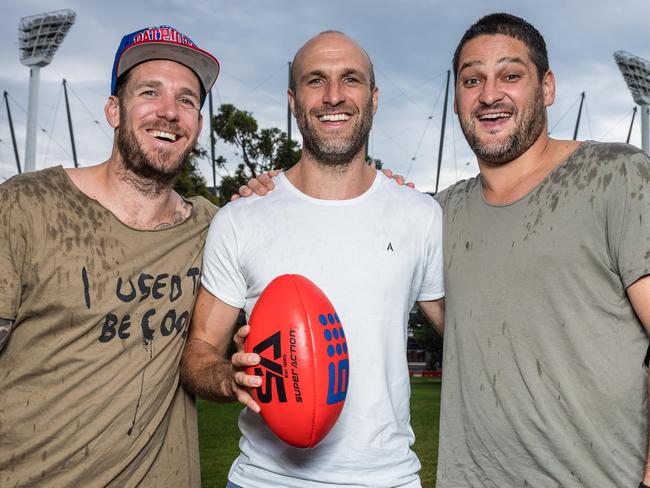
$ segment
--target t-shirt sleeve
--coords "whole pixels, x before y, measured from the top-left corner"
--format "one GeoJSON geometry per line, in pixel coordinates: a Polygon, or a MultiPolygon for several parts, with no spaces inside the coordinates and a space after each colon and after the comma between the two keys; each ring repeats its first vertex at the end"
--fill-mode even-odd
{"type": "Polygon", "coordinates": [[[24,213],[13,196],[7,191],[0,188],[0,318],[15,321],[20,303],[22,286],[21,281],[21,274],[26,252],[26,241],[25,236],[26,222],[24,213]]]}
{"type": "Polygon", "coordinates": [[[433,213],[427,233],[425,237],[425,253],[424,272],[422,284],[417,301],[435,300],[444,297],[443,256],[443,243],[442,228],[443,222],[441,206],[433,199],[433,213]]]}
{"type": "Polygon", "coordinates": [[[433,198],[434,198],[436,202],[440,205],[440,207],[444,209],[445,207],[447,198],[450,193],[450,188],[441,191],[435,194],[433,198]]]}
{"type": "Polygon", "coordinates": [[[624,160],[619,167],[614,169],[613,181],[614,185],[608,199],[607,218],[607,227],[609,248],[624,286],[628,287],[640,278],[650,273],[650,158],[644,153],[625,154],[624,160]]]}
{"type": "Polygon", "coordinates": [[[210,293],[229,305],[239,308],[244,308],[247,287],[240,263],[237,235],[229,205],[225,205],[215,216],[210,226],[204,251],[203,268],[201,283],[210,293]]]}

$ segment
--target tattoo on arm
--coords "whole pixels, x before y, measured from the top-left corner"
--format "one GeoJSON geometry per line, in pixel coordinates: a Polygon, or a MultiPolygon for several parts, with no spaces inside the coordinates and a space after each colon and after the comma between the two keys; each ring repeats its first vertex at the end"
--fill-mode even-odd
{"type": "Polygon", "coordinates": [[[13,321],[6,319],[0,318],[0,350],[2,350],[9,337],[11,331],[13,326],[13,321]]]}

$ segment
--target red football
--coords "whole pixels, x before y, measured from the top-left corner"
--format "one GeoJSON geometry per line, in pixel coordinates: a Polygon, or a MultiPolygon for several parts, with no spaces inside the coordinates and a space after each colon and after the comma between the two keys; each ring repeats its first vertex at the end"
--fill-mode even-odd
{"type": "Polygon", "coordinates": [[[247,373],[263,377],[261,386],[253,390],[253,396],[260,406],[262,417],[273,432],[286,443],[296,447],[307,448],[313,447],[324,438],[334,425],[344,404],[349,380],[349,361],[345,334],[337,313],[325,294],[311,281],[300,275],[283,275],[274,279],[261,294],[253,310],[249,321],[250,331],[245,344],[245,351],[258,353],[261,357],[261,363],[255,368],[248,368],[247,373]]]}

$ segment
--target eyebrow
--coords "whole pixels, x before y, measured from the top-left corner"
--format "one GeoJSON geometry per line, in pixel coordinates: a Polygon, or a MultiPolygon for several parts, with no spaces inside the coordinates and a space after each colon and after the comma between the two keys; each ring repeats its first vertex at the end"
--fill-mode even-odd
{"type": "Polygon", "coordinates": [[[193,90],[185,87],[180,89],[180,95],[188,95],[194,97],[198,99],[200,98],[198,94],[193,90]]]}
{"type": "MultiPolygon", "coordinates": [[[[506,56],[498,59],[496,64],[518,64],[526,67],[527,63],[519,57],[510,57],[506,56]]],[[[462,64],[458,71],[460,73],[465,69],[471,67],[479,65],[484,65],[483,61],[476,60],[470,61],[462,64]]]]}
{"type": "MultiPolygon", "coordinates": [[[[160,81],[156,80],[144,80],[133,87],[132,91],[136,91],[139,89],[146,87],[157,88],[157,89],[162,88],[164,84],[160,81]]],[[[199,95],[193,90],[186,87],[184,87],[179,90],[179,95],[191,96],[200,99],[199,95]]]]}
{"type": "Polygon", "coordinates": [[[367,79],[367,78],[363,71],[357,70],[359,69],[350,68],[345,70],[342,76],[344,77],[347,76],[353,75],[359,78],[364,81],[367,79]]]}
{"type": "MultiPolygon", "coordinates": [[[[340,76],[343,77],[354,75],[366,82],[367,78],[363,71],[353,68],[345,68],[340,76]]],[[[316,69],[307,73],[301,77],[301,81],[305,81],[313,76],[318,76],[327,78],[328,76],[323,70],[316,69]]]]}
{"type": "Polygon", "coordinates": [[[155,80],[145,80],[133,86],[132,91],[135,91],[141,88],[146,87],[159,88],[163,85],[162,82],[155,80]]]}

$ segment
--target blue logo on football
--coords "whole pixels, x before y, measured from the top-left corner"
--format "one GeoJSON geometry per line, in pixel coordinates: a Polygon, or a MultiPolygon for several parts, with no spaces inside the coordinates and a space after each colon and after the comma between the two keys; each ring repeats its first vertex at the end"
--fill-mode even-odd
{"type": "Polygon", "coordinates": [[[331,405],[345,400],[349,381],[349,359],[339,357],[343,354],[347,354],[347,344],[341,323],[337,314],[328,313],[319,315],[319,321],[324,327],[324,337],[328,343],[326,351],[328,356],[332,359],[328,366],[328,387],[327,404],[331,405]]]}

